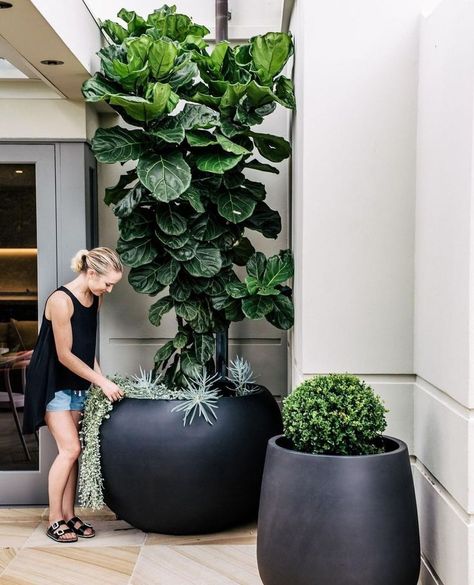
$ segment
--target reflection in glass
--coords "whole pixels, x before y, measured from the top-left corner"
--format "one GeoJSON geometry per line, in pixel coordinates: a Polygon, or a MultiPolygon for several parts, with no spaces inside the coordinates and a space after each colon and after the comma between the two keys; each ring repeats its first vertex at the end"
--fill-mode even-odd
{"type": "Polygon", "coordinates": [[[35,164],[0,164],[0,471],[11,470],[38,469],[38,444],[35,435],[22,436],[21,430],[24,396],[23,392],[26,368],[37,337],[38,326],[36,208],[35,164]]]}

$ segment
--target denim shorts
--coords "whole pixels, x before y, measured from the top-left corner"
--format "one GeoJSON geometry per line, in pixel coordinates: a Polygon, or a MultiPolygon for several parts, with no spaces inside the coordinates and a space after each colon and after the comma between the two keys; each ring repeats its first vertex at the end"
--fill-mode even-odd
{"type": "Polygon", "coordinates": [[[75,390],[66,389],[64,390],[56,391],[55,396],[46,406],[46,412],[65,411],[83,411],[86,398],[86,390],[79,391],[75,390]]]}

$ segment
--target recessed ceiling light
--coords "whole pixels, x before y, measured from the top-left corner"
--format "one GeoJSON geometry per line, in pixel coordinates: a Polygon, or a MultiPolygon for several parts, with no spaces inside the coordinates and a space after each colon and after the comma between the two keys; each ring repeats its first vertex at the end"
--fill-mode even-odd
{"type": "Polygon", "coordinates": [[[48,65],[63,65],[64,63],[64,61],[58,60],[53,60],[47,59],[41,61],[41,64],[48,65]]]}
{"type": "Polygon", "coordinates": [[[7,9],[12,7],[13,5],[9,2],[0,1],[0,9],[7,9]]]}
{"type": "Polygon", "coordinates": [[[17,170],[19,169],[15,170],[15,173],[18,174],[23,174],[23,170],[17,170]]]}

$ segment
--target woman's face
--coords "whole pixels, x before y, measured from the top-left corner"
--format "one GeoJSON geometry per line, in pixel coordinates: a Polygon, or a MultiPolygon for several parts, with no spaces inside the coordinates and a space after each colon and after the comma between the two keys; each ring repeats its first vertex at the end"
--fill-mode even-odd
{"type": "Polygon", "coordinates": [[[101,275],[89,268],[87,271],[88,281],[88,285],[91,292],[95,295],[99,296],[107,292],[109,294],[112,290],[114,285],[120,281],[122,277],[122,272],[118,272],[114,270],[108,271],[105,275],[101,275]]]}

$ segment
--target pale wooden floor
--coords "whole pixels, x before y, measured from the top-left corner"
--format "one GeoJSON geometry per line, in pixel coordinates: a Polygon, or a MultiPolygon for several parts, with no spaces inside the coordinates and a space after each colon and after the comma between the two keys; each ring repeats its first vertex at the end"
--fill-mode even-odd
{"type": "Polygon", "coordinates": [[[255,549],[256,535],[256,525],[249,525],[224,532],[210,535],[180,537],[141,532],[122,521],[117,521],[114,515],[108,511],[93,513],[80,510],[75,510],[83,519],[94,524],[98,535],[92,539],[83,539],[71,544],[57,544],[45,536],[47,508],[0,508],[0,585],[48,585],[54,583],[64,585],[261,585],[257,570],[255,549]]]}

